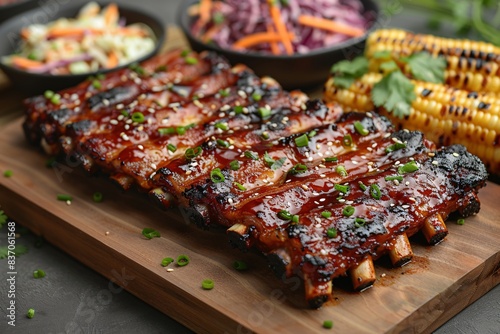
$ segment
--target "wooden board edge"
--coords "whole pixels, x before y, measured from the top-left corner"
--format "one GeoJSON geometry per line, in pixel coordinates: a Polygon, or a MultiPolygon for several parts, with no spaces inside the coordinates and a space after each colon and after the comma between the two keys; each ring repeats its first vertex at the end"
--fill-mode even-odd
{"type": "Polygon", "coordinates": [[[236,328],[241,329],[241,332],[247,333],[254,332],[242,323],[237,322],[226,314],[210,307],[200,301],[196,303],[191,302],[182,296],[182,292],[176,285],[162,286],[165,281],[155,274],[156,280],[152,281],[141,274],[139,269],[127,268],[122,264],[127,262],[126,257],[104,243],[94,244],[99,241],[92,238],[71,225],[65,223],[57,216],[32,201],[32,206],[28,207],[22,204],[27,199],[0,184],[0,202],[4,211],[15,221],[30,229],[34,234],[43,236],[45,240],[96,272],[110,280],[110,284],[114,283],[183,325],[196,332],[209,334],[217,332],[230,333],[236,328]],[[57,233],[44,234],[39,224],[31,222],[40,220],[40,214],[49,219],[42,219],[58,226],[57,233]],[[168,289],[170,298],[166,300],[159,300],[158,296],[154,294],[155,289],[150,289],[151,284],[158,285],[157,289],[168,289]],[[94,261],[95,258],[107,258],[111,266],[104,266],[102,261],[94,261]],[[196,321],[200,314],[213,321],[207,322],[196,321]],[[75,249],[86,249],[85,257],[75,249]],[[79,243],[79,247],[74,246],[79,243]]]}

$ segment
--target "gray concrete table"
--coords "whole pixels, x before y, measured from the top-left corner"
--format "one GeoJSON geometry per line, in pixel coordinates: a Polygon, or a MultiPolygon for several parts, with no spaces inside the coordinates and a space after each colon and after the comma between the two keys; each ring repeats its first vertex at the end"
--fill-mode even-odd
{"type": "MultiPolygon", "coordinates": [[[[192,333],[188,329],[129,293],[113,286],[102,276],[81,264],[58,249],[46,243],[36,248],[37,238],[30,233],[18,239],[18,244],[28,246],[29,250],[27,254],[17,258],[17,307],[20,313],[33,307],[36,311],[34,319],[28,319],[22,314],[18,314],[15,328],[6,325],[7,289],[6,279],[7,265],[6,260],[0,260],[1,275],[0,292],[0,333],[192,333]],[[47,278],[37,280],[32,277],[33,270],[40,269],[46,270],[47,278]]],[[[474,333],[500,334],[500,286],[498,286],[457,315],[436,331],[437,334],[474,333]]],[[[137,1],[131,0],[122,0],[116,2],[136,5],[155,13],[163,18],[165,23],[175,23],[175,13],[180,0],[166,0],[162,1],[146,0],[137,1]]],[[[426,31],[425,18],[401,7],[402,13],[395,17],[385,16],[381,22],[381,26],[397,26],[416,31],[426,31]]],[[[0,231],[0,244],[5,246],[6,236],[6,227],[0,231]]],[[[399,12],[398,1],[390,1],[399,12]]],[[[62,3],[67,1],[55,1],[62,3]]]]}

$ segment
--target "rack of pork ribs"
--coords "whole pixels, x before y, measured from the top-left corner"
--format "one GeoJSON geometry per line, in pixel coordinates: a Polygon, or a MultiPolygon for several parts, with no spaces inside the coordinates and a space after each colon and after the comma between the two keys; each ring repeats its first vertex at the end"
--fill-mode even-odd
{"type": "Polygon", "coordinates": [[[332,278],[349,274],[354,290],[362,290],[375,282],[374,260],[387,254],[394,266],[401,266],[412,259],[412,250],[408,238],[420,230],[430,244],[436,244],[448,234],[444,220],[454,211],[465,217],[476,214],[480,207],[477,191],[485,185],[487,174],[481,161],[458,144],[438,150],[420,132],[396,131],[388,120],[373,113],[344,113],[339,107],[326,105],[299,92],[286,92],[272,79],[258,77],[242,64],[232,67],[218,54],[172,51],[133,67],[90,80],[59,93],[61,97],[57,105],[42,95],[25,100],[27,112],[24,128],[27,138],[33,143],[41,145],[48,154],[76,158],[88,172],[103,171],[125,189],[135,185],[164,207],[175,204],[184,208],[193,222],[206,229],[213,224],[226,225],[230,243],[243,250],[255,247],[268,256],[270,266],[280,278],[298,275],[304,279],[305,297],[312,308],[320,307],[332,294],[332,278]]]}

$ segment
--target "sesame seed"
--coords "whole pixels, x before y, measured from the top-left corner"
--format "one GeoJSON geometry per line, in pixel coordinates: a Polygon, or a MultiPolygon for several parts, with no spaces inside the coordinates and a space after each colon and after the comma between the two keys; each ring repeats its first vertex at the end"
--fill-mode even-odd
{"type": "Polygon", "coordinates": [[[391,203],[390,206],[393,207],[396,205],[393,203],[391,203]]]}
{"type": "Polygon", "coordinates": [[[437,160],[433,160],[435,161],[432,161],[433,166],[434,165],[438,165],[438,161],[437,160]]]}
{"type": "Polygon", "coordinates": [[[169,268],[165,271],[169,272],[173,272],[175,270],[173,268],[169,268]]]}
{"type": "Polygon", "coordinates": [[[149,113],[155,113],[155,109],[151,108],[149,108],[147,109],[149,113]]]}
{"type": "Polygon", "coordinates": [[[228,198],[228,203],[232,205],[234,202],[232,198],[228,198]]]}
{"type": "Polygon", "coordinates": [[[327,142],[327,146],[333,146],[333,142],[329,141],[327,142]]]}
{"type": "Polygon", "coordinates": [[[150,168],[157,169],[157,165],[153,163],[152,162],[150,166],[152,167],[150,168]]]}
{"type": "Polygon", "coordinates": [[[307,161],[308,160],[309,161],[313,161],[313,157],[308,157],[307,161]]]}
{"type": "Polygon", "coordinates": [[[358,163],[357,161],[351,160],[351,163],[355,165],[359,164],[358,163]]]}
{"type": "Polygon", "coordinates": [[[393,181],[396,186],[400,184],[399,180],[396,179],[393,181]]]}
{"type": "Polygon", "coordinates": [[[191,170],[187,170],[185,173],[187,175],[189,175],[193,172],[191,170]]]}
{"type": "Polygon", "coordinates": [[[343,203],[347,200],[340,198],[342,199],[338,199],[339,202],[343,203]]]}
{"type": "Polygon", "coordinates": [[[383,273],[379,276],[382,278],[386,277],[386,275],[387,274],[383,273]]]}
{"type": "Polygon", "coordinates": [[[142,150],[144,149],[143,145],[138,145],[138,147],[141,151],[142,150]]]}
{"type": "Polygon", "coordinates": [[[326,198],[323,198],[319,199],[319,202],[323,202],[327,199],[326,198]]]}
{"type": "Polygon", "coordinates": [[[129,137],[125,134],[123,134],[122,139],[126,141],[130,140],[129,139],[129,137]]]}
{"type": "Polygon", "coordinates": [[[107,231],[106,230],[105,235],[109,235],[110,233],[111,232],[107,231]]]}
{"type": "Polygon", "coordinates": [[[415,202],[416,202],[416,199],[412,197],[409,197],[409,200],[415,202]]]}
{"type": "Polygon", "coordinates": [[[68,206],[71,205],[71,201],[69,200],[67,200],[66,203],[68,206]]]}
{"type": "Polygon", "coordinates": [[[307,185],[303,184],[301,186],[304,190],[308,190],[309,188],[307,185]]]}
{"type": "Polygon", "coordinates": [[[431,152],[429,152],[428,155],[430,157],[434,157],[435,155],[435,153],[431,152]]]}
{"type": "Polygon", "coordinates": [[[456,157],[459,157],[459,154],[455,152],[452,154],[452,155],[456,157]]]}
{"type": "Polygon", "coordinates": [[[318,167],[322,168],[326,168],[327,167],[323,164],[319,164],[318,167]]]}
{"type": "Polygon", "coordinates": [[[366,115],[371,118],[373,117],[373,114],[370,112],[366,112],[366,115]]]}
{"type": "Polygon", "coordinates": [[[403,209],[407,209],[411,206],[407,205],[402,205],[402,206],[403,209]]]}
{"type": "Polygon", "coordinates": [[[377,143],[373,143],[371,146],[372,148],[376,148],[378,144],[377,143]]]}
{"type": "Polygon", "coordinates": [[[396,161],[394,165],[396,166],[400,165],[401,162],[399,161],[400,160],[396,161]]]}
{"type": "Polygon", "coordinates": [[[247,98],[247,96],[246,92],[245,92],[241,90],[239,90],[237,94],[241,97],[245,99],[247,98]]]}
{"type": "Polygon", "coordinates": [[[130,125],[129,124],[125,124],[124,128],[126,129],[124,130],[129,130],[130,129],[130,125]]]}
{"type": "Polygon", "coordinates": [[[118,123],[118,121],[114,119],[113,119],[109,121],[110,124],[117,125],[118,123]]]}
{"type": "Polygon", "coordinates": [[[409,183],[411,182],[407,181],[406,180],[405,185],[409,186],[411,184],[409,183]]]}

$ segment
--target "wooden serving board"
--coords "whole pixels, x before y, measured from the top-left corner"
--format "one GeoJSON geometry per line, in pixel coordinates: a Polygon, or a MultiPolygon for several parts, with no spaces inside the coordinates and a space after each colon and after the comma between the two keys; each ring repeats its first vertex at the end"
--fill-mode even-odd
{"type": "Polygon", "coordinates": [[[391,269],[382,259],[376,266],[378,280],[373,288],[361,293],[354,293],[338,286],[347,285],[341,280],[334,282],[334,299],[319,310],[308,310],[303,301],[303,286],[298,278],[282,282],[272,275],[263,256],[252,252],[244,254],[230,248],[223,230],[203,231],[188,223],[177,210],[164,211],[155,208],[144,195],[133,191],[125,193],[104,177],[90,177],[68,160],[62,168],[49,169],[45,167],[46,156],[38,149],[27,144],[21,130],[21,119],[5,126],[0,134],[0,171],[13,170],[12,178],[0,177],[0,202],[7,214],[67,253],[160,310],[197,332],[212,333],[245,333],[249,332],[296,333],[323,332],[322,324],[324,320],[333,320],[335,333],[398,333],[429,332],[436,328],[500,282],[500,207],[498,203],[500,186],[490,183],[480,193],[482,208],[480,214],[466,220],[466,225],[460,226],[451,220],[448,224],[450,233],[444,242],[434,247],[426,246],[418,237],[413,242],[416,260],[403,268],[391,269]],[[192,260],[187,267],[170,266],[175,271],[169,272],[159,264],[164,257],[185,254],[192,260]],[[144,227],[151,227],[161,232],[161,238],[147,240],[140,234],[144,227]],[[250,268],[244,272],[238,272],[231,268],[235,259],[245,260],[250,268]],[[215,288],[210,291],[201,290],[201,281],[206,278],[215,280],[215,288]],[[74,199],[71,205],[55,200],[58,193],[71,194],[74,199]],[[103,203],[94,203],[91,195],[96,191],[104,193],[103,203]]]}

